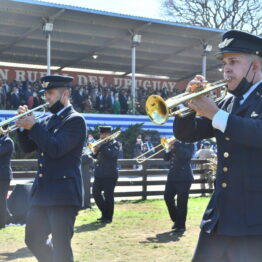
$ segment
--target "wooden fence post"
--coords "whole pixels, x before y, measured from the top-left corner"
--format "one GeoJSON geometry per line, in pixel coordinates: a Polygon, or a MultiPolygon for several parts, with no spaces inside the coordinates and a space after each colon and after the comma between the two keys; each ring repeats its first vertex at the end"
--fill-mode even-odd
{"type": "Polygon", "coordinates": [[[142,200],[146,200],[147,198],[147,174],[146,170],[147,166],[145,162],[142,165],[142,171],[141,169],[142,175],[142,200]]]}

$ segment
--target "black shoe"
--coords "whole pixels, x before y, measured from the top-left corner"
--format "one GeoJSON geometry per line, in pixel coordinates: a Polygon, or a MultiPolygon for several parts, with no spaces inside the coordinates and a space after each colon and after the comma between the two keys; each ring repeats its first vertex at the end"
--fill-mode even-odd
{"type": "Polygon", "coordinates": [[[97,221],[101,221],[105,219],[102,215],[101,217],[97,219],[97,221]]]}
{"type": "Polygon", "coordinates": [[[174,223],[172,227],[171,228],[171,229],[175,229],[176,228],[176,224],[174,223]]]}
{"type": "Polygon", "coordinates": [[[103,219],[99,221],[101,221],[101,223],[111,223],[112,221],[112,219],[103,219]]]}
{"type": "Polygon", "coordinates": [[[6,221],[6,225],[10,224],[11,222],[12,224],[13,218],[13,214],[12,216],[11,214],[7,216],[6,221]]]}
{"type": "Polygon", "coordinates": [[[185,227],[178,227],[176,226],[174,230],[175,233],[182,233],[186,230],[185,227]]]}

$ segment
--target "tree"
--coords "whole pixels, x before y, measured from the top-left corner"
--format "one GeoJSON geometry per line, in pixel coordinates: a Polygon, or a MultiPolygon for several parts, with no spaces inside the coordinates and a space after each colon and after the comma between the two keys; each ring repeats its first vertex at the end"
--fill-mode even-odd
{"type": "Polygon", "coordinates": [[[162,13],[176,22],[212,28],[229,30],[232,29],[237,29],[247,31],[258,35],[262,33],[262,1],[252,0],[178,0],[161,0],[162,9],[162,13]]]}

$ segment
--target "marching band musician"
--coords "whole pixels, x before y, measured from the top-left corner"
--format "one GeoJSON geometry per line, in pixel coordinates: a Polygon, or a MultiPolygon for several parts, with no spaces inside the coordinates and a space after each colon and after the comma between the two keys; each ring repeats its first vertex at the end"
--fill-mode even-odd
{"type": "Polygon", "coordinates": [[[14,150],[14,144],[12,139],[6,134],[2,128],[0,128],[0,229],[4,228],[7,221],[11,219],[12,216],[7,207],[7,200],[6,200],[9,187],[12,176],[11,162],[10,161],[12,154],[14,150]]]}
{"type": "MultiPolygon", "coordinates": [[[[96,146],[93,153],[91,154],[93,158],[97,159],[95,166],[94,176],[93,191],[93,196],[96,204],[101,212],[101,217],[97,220],[103,223],[111,223],[113,218],[114,208],[114,191],[118,178],[117,161],[119,153],[119,143],[115,140],[111,140],[96,146]]],[[[112,126],[100,126],[99,129],[100,135],[100,139],[103,139],[111,135],[112,131],[112,126]]]]}
{"type": "MultiPolygon", "coordinates": [[[[82,151],[86,134],[86,126],[83,117],[75,111],[70,103],[70,84],[74,78],[65,76],[55,75],[50,75],[41,78],[41,81],[46,100],[49,103],[48,108],[52,114],[39,123],[35,119],[34,115],[30,114],[18,119],[16,125],[24,129],[24,131],[19,131],[18,136],[22,149],[26,152],[37,150],[38,154],[38,171],[33,184],[30,197],[31,203],[26,222],[25,242],[39,262],[73,262],[73,254],[71,246],[71,240],[73,236],[75,219],[83,202],[80,163],[82,151]],[[48,239],[50,233],[53,239],[48,239]]],[[[27,106],[20,106],[17,113],[20,114],[27,111],[27,106]]]]}
{"type": "MultiPolygon", "coordinates": [[[[188,102],[188,106],[200,115],[193,114],[183,118],[175,118],[174,133],[178,139],[192,142],[216,136],[218,152],[217,156],[218,162],[216,176],[215,189],[203,217],[200,235],[192,262],[236,262],[260,262],[262,257],[262,175],[262,71],[262,38],[238,30],[230,30],[223,35],[223,39],[219,46],[218,58],[222,59],[223,63],[224,78],[229,79],[228,86],[229,91],[232,95],[225,97],[218,105],[210,98],[206,96],[197,97],[188,102]]],[[[204,80],[203,76],[198,75],[187,85],[187,91],[192,91],[201,86],[204,80]]]]}
{"type": "Polygon", "coordinates": [[[191,185],[194,179],[193,178],[191,166],[191,160],[194,150],[194,145],[191,143],[182,142],[177,140],[174,140],[165,151],[163,157],[165,161],[170,161],[170,166],[164,193],[164,198],[168,209],[169,215],[174,224],[173,224],[172,228],[176,232],[185,232],[186,228],[187,204],[191,185]],[[177,194],[177,205],[174,199],[177,194]]]}

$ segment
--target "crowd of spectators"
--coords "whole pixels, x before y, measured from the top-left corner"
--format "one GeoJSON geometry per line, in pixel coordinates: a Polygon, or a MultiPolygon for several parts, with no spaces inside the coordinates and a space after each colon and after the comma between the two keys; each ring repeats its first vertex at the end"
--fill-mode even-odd
{"type": "MultiPolygon", "coordinates": [[[[131,89],[130,87],[116,86],[109,84],[105,87],[95,83],[89,83],[86,85],[75,85],[72,90],[72,103],[77,111],[84,113],[100,113],[123,114],[132,114],[132,108],[131,89]]],[[[24,82],[0,80],[0,109],[9,109],[16,110],[19,105],[27,104],[30,109],[35,107],[43,102],[42,95],[39,91],[41,88],[40,82],[36,82],[22,81],[24,82]]],[[[136,114],[145,114],[144,106],[146,100],[149,95],[154,94],[160,95],[162,98],[166,99],[175,95],[178,93],[178,89],[170,90],[166,88],[156,88],[156,89],[149,87],[137,87],[136,92],[136,114]]]]}

